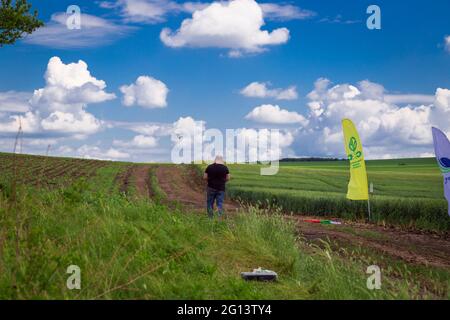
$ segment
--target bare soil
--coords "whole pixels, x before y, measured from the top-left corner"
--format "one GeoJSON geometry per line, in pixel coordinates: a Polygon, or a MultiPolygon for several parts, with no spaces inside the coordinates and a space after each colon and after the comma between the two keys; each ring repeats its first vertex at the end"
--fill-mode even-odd
{"type": "MultiPolygon", "coordinates": [[[[198,211],[206,211],[206,185],[197,177],[196,173],[188,169],[178,165],[161,165],[156,170],[156,176],[161,189],[166,193],[168,201],[177,202],[188,209],[198,211]]],[[[237,211],[240,207],[238,203],[229,199],[225,199],[224,208],[228,213],[237,211]]]]}
{"type": "Polygon", "coordinates": [[[138,165],[133,168],[132,173],[133,179],[135,183],[137,192],[139,196],[142,196],[151,197],[150,179],[149,172],[149,166],[147,165],[138,165]]]}
{"type": "Polygon", "coordinates": [[[119,176],[116,179],[120,181],[120,191],[128,194],[131,184],[136,188],[137,195],[141,197],[150,197],[152,196],[150,184],[150,178],[149,173],[150,165],[131,165],[119,176]]]}
{"type": "Polygon", "coordinates": [[[125,171],[120,173],[116,178],[120,186],[119,189],[121,193],[127,193],[131,180],[133,169],[134,171],[134,165],[130,166],[129,165],[125,171]]]}
{"type": "Polygon", "coordinates": [[[298,229],[303,237],[312,242],[319,242],[320,239],[324,240],[329,239],[341,245],[354,246],[366,248],[400,259],[413,264],[418,264],[449,268],[450,266],[450,238],[446,235],[438,235],[409,231],[393,230],[370,224],[354,224],[349,221],[342,221],[342,225],[327,225],[315,224],[303,221],[306,217],[298,216],[294,216],[298,229]]]}

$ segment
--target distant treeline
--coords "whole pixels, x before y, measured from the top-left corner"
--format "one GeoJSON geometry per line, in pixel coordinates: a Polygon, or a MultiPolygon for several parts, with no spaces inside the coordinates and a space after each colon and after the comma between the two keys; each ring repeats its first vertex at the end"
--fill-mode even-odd
{"type": "Polygon", "coordinates": [[[307,158],[286,158],[280,159],[280,162],[305,162],[322,161],[345,161],[345,159],[335,158],[331,158],[313,157],[309,157],[307,158]]]}

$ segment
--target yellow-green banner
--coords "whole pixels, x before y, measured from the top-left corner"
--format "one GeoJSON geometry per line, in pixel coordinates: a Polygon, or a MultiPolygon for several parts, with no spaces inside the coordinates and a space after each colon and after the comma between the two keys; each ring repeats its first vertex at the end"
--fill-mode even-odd
{"type": "Polygon", "coordinates": [[[355,126],[351,120],[343,118],[342,123],[344,138],[346,153],[350,163],[350,180],[348,186],[347,198],[353,200],[368,200],[368,183],[363,150],[360,138],[355,126]]]}

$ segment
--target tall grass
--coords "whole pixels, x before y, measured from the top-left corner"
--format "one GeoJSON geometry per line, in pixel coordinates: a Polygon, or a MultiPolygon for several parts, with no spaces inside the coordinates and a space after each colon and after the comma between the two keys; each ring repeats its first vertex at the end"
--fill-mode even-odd
{"type": "Polygon", "coordinates": [[[167,199],[167,196],[163,189],[160,186],[157,179],[156,172],[158,165],[153,165],[149,170],[149,174],[150,188],[152,196],[153,199],[159,203],[167,199]]]}

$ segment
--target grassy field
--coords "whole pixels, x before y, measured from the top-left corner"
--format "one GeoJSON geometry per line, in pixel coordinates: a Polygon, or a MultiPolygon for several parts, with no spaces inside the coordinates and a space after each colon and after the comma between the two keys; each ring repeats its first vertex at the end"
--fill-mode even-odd
{"type": "MultiPolygon", "coordinates": [[[[448,298],[449,275],[446,270],[413,266],[398,262],[380,261],[379,254],[355,248],[347,250],[335,249],[330,243],[324,242],[318,247],[299,237],[293,224],[274,212],[251,208],[225,221],[211,221],[203,215],[194,214],[160,204],[165,193],[159,192],[156,200],[138,197],[131,180],[124,191],[123,179],[132,164],[127,163],[105,162],[100,163],[84,160],[22,156],[21,161],[46,172],[40,182],[18,170],[16,177],[21,182],[13,186],[14,173],[1,171],[0,202],[0,299],[278,299],[387,299],[448,298]],[[247,271],[259,266],[278,271],[280,280],[275,283],[244,282],[238,272],[247,271]],[[384,263],[388,266],[383,274],[383,290],[368,290],[366,286],[366,267],[375,262],[384,263]],[[81,290],[70,290],[66,288],[67,268],[72,264],[81,268],[81,290]],[[61,160],[74,169],[61,172],[55,164],[61,160]],[[60,177],[48,184],[46,177],[60,177]],[[71,173],[87,170],[82,177],[71,173]]],[[[11,160],[10,155],[0,154],[2,165],[11,160]]],[[[150,180],[153,185],[159,183],[152,174],[150,180]]],[[[233,168],[238,178],[238,168],[233,168]]]]}
{"type": "MultiPolygon", "coordinates": [[[[234,198],[238,198],[253,203],[268,203],[281,206],[284,211],[299,214],[319,215],[352,218],[361,218],[367,216],[367,203],[363,201],[350,201],[345,198],[349,176],[349,169],[347,161],[326,161],[322,162],[293,162],[281,163],[279,174],[272,176],[263,176],[259,175],[260,165],[230,165],[233,179],[229,184],[229,194],[234,198]]],[[[374,191],[371,202],[373,220],[383,223],[395,224],[418,229],[444,231],[450,230],[450,220],[447,213],[447,202],[443,195],[443,180],[434,158],[417,159],[383,160],[367,161],[367,167],[369,180],[374,186],[374,191]]]]}

